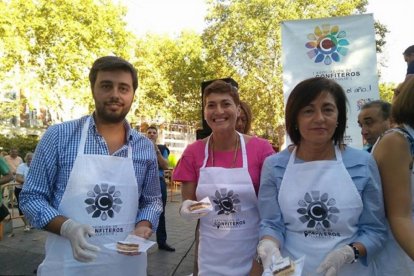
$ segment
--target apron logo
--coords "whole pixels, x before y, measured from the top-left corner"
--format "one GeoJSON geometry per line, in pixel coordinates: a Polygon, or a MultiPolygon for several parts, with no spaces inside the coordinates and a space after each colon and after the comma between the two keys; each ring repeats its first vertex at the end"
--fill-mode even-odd
{"type": "Polygon", "coordinates": [[[311,191],[311,193],[306,193],[303,199],[299,200],[298,205],[301,207],[296,211],[302,216],[298,219],[303,223],[307,223],[307,228],[325,229],[329,229],[331,227],[331,223],[335,223],[339,220],[337,215],[334,215],[340,212],[338,208],[334,206],[336,204],[336,200],[333,198],[329,198],[328,193],[323,193],[320,197],[320,191],[311,191]]]}
{"type": "Polygon", "coordinates": [[[224,214],[227,215],[241,211],[241,206],[239,196],[238,194],[234,194],[233,190],[229,190],[228,193],[226,188],[222,188],[224,189],[220,189],[220,191],[216,190],[215,195],[215,197],[213,197],[213,202],[216,204],[214,208],[218,215],[224,214]]]}
{"type": "Polygon", "coordinates": [[[89,197],[84,201],[88,206],[85,208],[88,214],[92,213],[92,217],[96,218],[100,217],[103,221],[107,220],[108,216],[113,219],[114,215],[114,211],[120,213],[122,201],[120,197],[122,192],[118,191],[115,191],[115,186],[109,186],[109,184],[104,183],[100,185],[95,185],[93,191],[88,191],[87,196],[89,197]]]}

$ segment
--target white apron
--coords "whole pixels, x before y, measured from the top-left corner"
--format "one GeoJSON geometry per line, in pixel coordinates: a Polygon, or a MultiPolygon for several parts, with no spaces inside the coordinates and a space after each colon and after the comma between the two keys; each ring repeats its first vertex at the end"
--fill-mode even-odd
{"type": "MultiPolygon", "coordinates": [[[[392,233],[389,225],[387,220],[387,239],[381,251],[377,255],[374,260],[376,269],[376,276],[386,276],[390,275],[395,276],[414,276],[414,262],[405,252],[399,245],[395,239],[392,233]]],[[[414,218],[414,169],[413,167],[411,178],[412,209],[413,220],[414,218]]],[[[405,128],[414,139],[414,130],[406,125],[405,128]]],[[[380,138],[379,138],[373,147],[371,153],[373,153],[376,146],[380,138]]]]}
{"type": "MultiPolygon", "coordinates": [[[[294,259],[306,256],[302,275],[320,275],[315,272],[328,253],[354,241],[358,229],[357,224],[363,208],[362,200],[352,180],[343,163],[340,149],[335,145],[336,160],[325,160],[300,163],[295,163],[296,157],[296,148],[292,151],[280,188],[278,199],[286,227],[286,233],[285,244],[281,255],[288,255],[294,259]]],[[[359,262],[349,264],[345,264],[338,275],[363,275],[372,276],[371,267],[365,267],[359,262]]]]}
{"type": "Polygon", "coordinates": [[[128,147],[128,158],[103,155],[84,154],[86,140],[90,118],[84,125],[77,155],[61,202],[58,209],[63,215],[80,223],[91,225],[95,230],[95,235],[87,241],[101,248],[95,261],[88,263],[79,262],[73,258],[70,240],[50,232],[46,241],[46,258],[38,268],[38,275],[65,275],[87,276],[94,275],[146,275],[147,257],[143,252],[138,256],[126,256],[104,247],[103,244],[112,243],[124,239],[134,228],[138,210],[138,190],[132,160],[132,148],[128,147]]]}
{"type": "Polygon", "coordinates": [[[251,178],[248,171],[248,163],[245,142],[243,136],[239,133],[243,164],[243,168],[233,168],[207,167],[209,138],[205,147],[205,157],[203,165],[200,171],[200,175],[196,192],[198,200],[208,196],[214,207],[214,210],[204,217],[200,218],[200,230],[198,260],[199,275],[204,276],[230,275],[239,276],[248,275],[251,269],[258,241],[259,225],[259,215],[257,207],[257,199],[251,178]]]}

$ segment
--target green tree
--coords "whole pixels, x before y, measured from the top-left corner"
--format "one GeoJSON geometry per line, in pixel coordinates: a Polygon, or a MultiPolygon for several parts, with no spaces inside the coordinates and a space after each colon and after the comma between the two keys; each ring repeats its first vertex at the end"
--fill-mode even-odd
{"type": "Polygon", "coordinates": [[[71,115],[79,111],[76,107],[82,107],[85,113],[90,106],[91,100],[89,85],[87,79],[88,72],[92,63],[98,56],[114,54],[128,59],[132,53],[128,52],[132,35],[126,31],[126,24],[124,18],[126,10],[122,6],[116,5],[110,0],[75,0],[71,1],[61,0],[40,0],[36,1],[12,0],[0,2],[0,28],[1,60],[0,75],[7,76],[10,71],[18,72],[19,78],[14,75],[5,78],[14,79],[16,87],[25,94],[29,105],[35,102],[48,107],[55,121],[68,120],[61,115],[67,113],[71,115]]]}
{"type": "Polygon", "coordinates": [[[379,89],[380,99],[391,103],[394,93],[394,89],[398,86],[393,83],[380,83],[379,85],[379,89]]]}
{"type": "Polygon", "coordinates": [[[214,78],[214,74],[205,60],[204,56],[203,43],[200,36],[192,32],[184,32],[177,38],[171,38],[167,36],[153,35],[149,35],[138,41],[135,53],[138,59],[136,65],[139,72],[140,87],[137,97],[138,106],[135,115],[143,120],[153,119],[161,117],[170,121],[188,123],[186,124],[196,125],[201,122],[201,99],[200,84],[202,81],[214,78]]]}

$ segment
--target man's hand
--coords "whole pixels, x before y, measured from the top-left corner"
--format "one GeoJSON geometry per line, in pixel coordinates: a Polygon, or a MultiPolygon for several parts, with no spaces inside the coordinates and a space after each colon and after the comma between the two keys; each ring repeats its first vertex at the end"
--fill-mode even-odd
{"type": "Polygon", "coordinates": [[[352,247],[348,245],[346,245],[342,247],[331,252],[326,256],[324,260],[320,265],[317,270],[317,273],[324,273],[325,276],[333,276],[337,275],[340,269],[343,265],[347,263],[351,263],[354,261],[355,257],[354,251],[352,247]]]}
{"type": "Polygon", "coordinates": [[[140,237],[145,239],[149,239],[151,236],[153,232],[152,231],[151,224],[147,221],[140,221],[136,226],[133,232],[133,234],[140,237]]]}
{"type": "Polygon", "coordinates": [[[200,213],[192,213],[189,208],[192,205],[198,203],[197,201],[190,200],[186,200],[182,202],[179,212],[182,218],[183,217],[186,221],[196,220],[208,214],[208,212],[200,213]]]}
{"type": "Polygon", "coordinates": [[[81,224],[74,221],[68,218],[62,225],[60,229],[60,235],[69,239],[72,248],[73,256],[75,259],[81,262],[91,262],[95,260],[100,249],[100,248],[91,244],[87,242],[86,238],[94,235],[95,233],[93,228],[89,225],[81,224]]]}
{"type": "Polygon", "coordinates": [[[279,245],[274,241],[270,239],[266,238],[265,238],[261,240],[260,241],[257,247],[257,252],[259,257],[260,257],[263,267],[264,271],[270,271],[271,266],[273,262],[273,261],[277,261],[278,259],[282,258],[279,248],[279,245]]]}

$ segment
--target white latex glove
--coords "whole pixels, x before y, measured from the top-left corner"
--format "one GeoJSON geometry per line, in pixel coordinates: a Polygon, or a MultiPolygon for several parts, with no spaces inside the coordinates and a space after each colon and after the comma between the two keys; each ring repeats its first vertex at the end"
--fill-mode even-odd
{"type": "Polygon", "coordinates": [[[354,251],[352,247],[348,245],[346,245],[342,247],[333,251],[328,254],[320,265],[317,270],[317,273],[324,273],[325,276],[333,276],[337,275],[340,269],[344,264],[353,262],[355,257],[354,251]]]}
{"type": "Polygon", "coordinates": [[[67,219],[62,225],[60,231],[60,235],[69,239],[72,248],[73,256],[75,259],[81,262],[91,262],[97,257],[96,253],[100,251],[100,248],[91,244],[87,242],[86,238],[95,234],[93,228],[89,225],[81,224],[70,219],[67,219]]]}
{"type": "Polygon", "coordinates": [[[263,267],[264,270],[263,275],[273,275],[268,273],[272,273],[271,268],[273,261],[277,261],[278,259],[282,258],[279,248],[279,246],[275,241],[265,238],[261,240],[260,239],[257,249],[258,256],[260,257],[263,267]]]}
{"type": "Polygon", "coordinates": [[[192,205],[199,202],[191,200],[186,200],[182,202],[179,212],[182,218],[183,217],[186,221],[196,220],[208,214],[208,212],[202,213],[192,213],[189,208],[192,205]]]}

